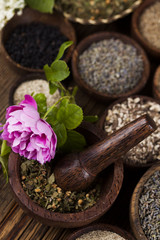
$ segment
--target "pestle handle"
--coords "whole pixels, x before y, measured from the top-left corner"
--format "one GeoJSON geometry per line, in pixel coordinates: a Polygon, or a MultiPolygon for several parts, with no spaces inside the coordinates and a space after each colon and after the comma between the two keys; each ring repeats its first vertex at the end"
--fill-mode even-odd
{"type": "Polygon", "coordinates": [[[95,144],[91,146],[85,150],[79,153],[73,153],[66,156],[58,161],[55,167],[54,172],[57,184],[63,189],[68,190],[76,191],[84,189],[90,185],[94,180],[97,174],[113,163],[135,146],[157,129],[155,123],[150,116],[147,114],[136,119],[114,133],[95,144]]]}
{"type": "Polygon", "coordinates": [[[80,159],[79,160],[81,163],[83,167],[90,175],[94,175],[95,176],[100,172],[118,159],[122,156],[126,154],[129,150],[135,146],[144,139],[152,133],[156,128],[155,122],[152,120],[150,116],[146,114],[131,122],[115,132],[106,138],[96,144],[93,145],[84,151],[79,155],[80,159]]]}

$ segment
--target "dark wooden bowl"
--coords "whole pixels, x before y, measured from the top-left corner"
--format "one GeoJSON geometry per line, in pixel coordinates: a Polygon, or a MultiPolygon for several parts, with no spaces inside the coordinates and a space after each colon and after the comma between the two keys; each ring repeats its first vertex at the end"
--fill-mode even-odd
{"type": "Polygon", "coordinates": [[[130,96],[130,95],[138,93],[145,85],[148,79],[150,72],[150,64],[146,55],[143,49],[132,39],[126,36],[119,33],[113,32],[100,32],[91,35],[82,40],[77,46],[73,53],[72,58],[72,67],[73,77],[76,83],[88,94],[89,94],[95,98],[104,102],[109,102],[119,98],[122,97],[130,96]],[[139,82],[134,88],[129,91],[126,92],[126,93],[110,95],[106,93],[102,93],[96,90],[87,84],[81,77],[78,70],[78,63],[79,57],[92,43],[101,41],[102,40],[107,39],[111,39],[109,38],[119,39],[125,43],[132,45],[136,48],[138,53],[142,56],[144,63],[144,69],[141,80],[139,82]]]}
{"type": "MultiPolygon", "coordinates": [[[[30,199],[24,191],[21,184],[20,175],[20,165],[21,159],[19,155],[11,152],[9,159],[8,167],[9,173],[9,182],[13,193],[15,198],[19,204],[27,214],[41,222],[47,225],[60,227],[67,228],[71,228],[80,227],[88,224],[96,220],[102,216],[106,212],[107,212],[114,202],[118,195],[122,185],[123,179],[123,164],[121,160],[118,160],[104,171],[101,176],[103,180],[102,188],[99,199],[93,207],[89,208],[84,211],[76,213],[59,213],[50,211],[45,209],[41,207],[30,199]]],[[[80,127],[80,132],[86,136],[86,139],[89,144],[92,144],[104,137],[104,132],[97,128],[93,125],[85,123],[80,127]]]]}
{"type": "Polygon", "coordinates": [[[124,230],[119,228],[119,227],[107,224],[100,223],[98,224],[92,224],[88,226],[82,228],[72,233],[68,236],[66,240],[75,240],[84,234],[88,233],[92,231],[100,230],[105,231],[109,231],[117,234],[122,237],[126,240],[135,240],[135,238],[129,233],[124,230]]]}
{"type": "MultiPolygon", "coordinates": [[[[121,103],[125,101],[128,97],[124,97],[124,98],[119,99],[110,104],[106,109],[102,115],[97,123],[97,126],[104,131],[104,125],[106,117],[106,114],[107,116],[109,110],[113,108],[113,106],[119,103],[121,104],[121,103]]],[[[152,166],[155,162],[156,161],[151,162],[153,161],[149,161],[146,163],[124,163],[127,167],[136,168],[140,168],[147,167],[145,168],[152,166]]],[[[157,100],[147,96],[139,95],[133,95],[130,97],[134,98],[138,97],[144,100],[145,101],[150,101],[160,104],[160,102],[157,100]]]]}
{"type": "Polygon", "coordinates": [[[144,11],[146,9],[156,2],[158,0],[146,0],[136,9],[132,16],[131,27],[132,35],[143,47],[150,55],[156,58],[160,58],[160,49],[159,49],[155,47],[144,38],[141,33],[139,29],[139,20],[141,15],[144,11]]]}
{"type": "Polygon", "coordinates": [[[138,209],[139,207],[138,203],[139,201],[140,196],[143,189],[143,187],[147,180],[153,175],[156,170],[160,171],[160,164],[156,164],[149,169],[147,171],[142,177],[136,186],[131,199],[130,208],[130,222],[132,230],[137,240],[148,240],[148,239],[145,235],[141,226],[138,209]]]}
{"type": "Polygon", "coordinates": [[[1,37],[1,43],[2,52],[10,65],[11,66],[16,70],[19,71],[24,72],[43,72],[43,70],[41,69],[34,69],[26,67],[23,66],[18,63],[15,62],[9,55],[5,48],[5,43],[9,37],[12,31],[18,26],[24,24],[29,24],[33,22],[37,22],[42,23],[49,25],[58,27],[62,34],[66,36],[68,39],[73,41],[73,45],[70,46],[66,52],[66,54],[64,59],[67,63],[68,62],[72,54],[74,48],[76,44],[76,38],[75,31],[71,24],[60,14],[55,11],[54,14],[45,14],[29,8],[25,8],[22,15],[16,15],[6,24],[2,30],[1,37]]]}
{"type": "Polygon", "coordinates": [[[160,87],[158,87],[160,84],[159,85],[160,79],[160,66],[158,66],[158,69],[157,67],[156,71],[154,75],[153,82],[153,95],[155,99],[160,100],[160,89],[159,91],[160,87]]]}

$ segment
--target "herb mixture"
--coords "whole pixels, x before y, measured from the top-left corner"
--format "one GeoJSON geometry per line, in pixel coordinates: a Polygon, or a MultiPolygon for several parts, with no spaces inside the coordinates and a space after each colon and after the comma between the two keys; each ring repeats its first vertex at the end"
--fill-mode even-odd
{"type": "Polygon", "coordinates": [[[50,166],[46,164],[42,165],[37,162],[38,161],[33,160],[29,160],[23,159],[21,166],[21,180],[23,189],[26,193],[31,199],[42,207],[52,211],[64,213],[68,213],[79,212],[91,207],[96,203],[99,198],[100,192],[100,184],[96,184],[85,191],[75,192],[68,191],[64,191],[56,185],[54,174],[51,174],[51,170],[50,166]]]}
{"type": "Polygon", "coordinates": [[[78,17],[84,19],[89,19],[93,20],[98,19],[105,19],[113,16],[120,13],[126,9],[132,6],[133,3],[137,1],[135,0],[97,0],[91,0],[87,1],[81,0],[76,1],[74,0],[57,0],[56,3],[57,6],[61,8],[64,12],[66,12],[74,17],[78,17]]]}

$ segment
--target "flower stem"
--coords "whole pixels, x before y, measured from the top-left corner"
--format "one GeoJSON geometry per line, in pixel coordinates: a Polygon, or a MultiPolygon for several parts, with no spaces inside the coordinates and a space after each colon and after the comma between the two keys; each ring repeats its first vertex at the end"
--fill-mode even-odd
{"type": "Polygon", "coordinates": [[[52,110],[56,105],[64,99],[68,99],[71,97],[69,96],[63,96],[65,97],[61,97],[56,103],[51,106],[45,114],[42,119],[45,119],[47,116],[52,110]]]}

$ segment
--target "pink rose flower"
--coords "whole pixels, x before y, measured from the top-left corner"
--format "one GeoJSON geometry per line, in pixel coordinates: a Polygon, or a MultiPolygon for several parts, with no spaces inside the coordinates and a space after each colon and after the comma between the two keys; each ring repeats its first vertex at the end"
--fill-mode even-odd
{"type": "Polygon", "coordinates": [[[37,105],[35,100],[29,95],[25,95],[25,100],[18,105],[11,106],[7,108],[6,118],[6,122],[3,128],[4,130],[2,134],[2,138],[7,141],[11,148],[13,152],[18,153],[28,159],[32,159],[36,160],[42,164],[54,158],[57,144],[57,139],[56,135],[51,127],[45,120],[41,119],[39,114],[37,110],[37,105]]]}

